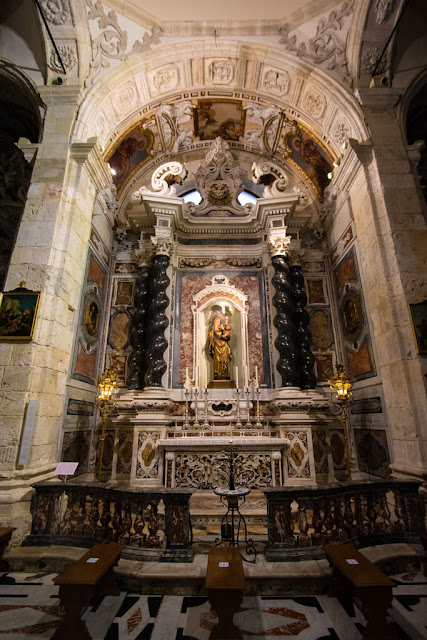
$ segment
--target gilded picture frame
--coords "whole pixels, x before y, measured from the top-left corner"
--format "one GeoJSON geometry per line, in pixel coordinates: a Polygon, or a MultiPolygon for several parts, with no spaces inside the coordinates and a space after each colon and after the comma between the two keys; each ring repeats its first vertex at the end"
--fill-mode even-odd
{"type": "Polygon", "coordinates": [[[12,291],[4,292],[0,294],[0,342],[15,341],[29,341],[33,340],[36,326],[41,296],[41,292],[32,291],[23,288],[19,288],[12,291]]]}

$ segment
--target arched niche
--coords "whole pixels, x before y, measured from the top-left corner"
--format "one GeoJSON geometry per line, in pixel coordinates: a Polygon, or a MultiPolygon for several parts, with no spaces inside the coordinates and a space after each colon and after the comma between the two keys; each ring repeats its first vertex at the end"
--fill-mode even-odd
{"type": "Polygon", "coordinates": [[[192,310],[193,314],[193,378],[197,387],[207,387],[209,382],[213,379],[213,363],[208,351],[208,337],[210,329],[210,322],[213,314],[218,311],[224,316],[228,315],[230,319],[231,332],[230,345],[232,355],[231,366],[231,378],[236,381],[236,369],[237,367],[239,387],[248,386],[248,350],[247,296],[234,286],[229,284],[229,279],[223,275],[215,275],[212,279],[211,284],[198,292],[193,298],[192,310]]]}

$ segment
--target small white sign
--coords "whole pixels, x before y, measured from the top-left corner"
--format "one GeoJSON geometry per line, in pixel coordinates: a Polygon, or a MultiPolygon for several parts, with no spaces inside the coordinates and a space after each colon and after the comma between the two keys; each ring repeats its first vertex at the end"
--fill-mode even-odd
{"type": "Polygon", "coordinates": [[[56,476],[57,475],[74,475],[79,463],[77,462],[60,462],[57,466],[54,472],[56,476]]]}
{"type": "Polygon", "coordinates": [[[99,558],[89,558],[88,560],[87,558],[87,563],[95,563],[97,562],[99,558]]]}
{"type": "Polygon", "coordinates": [[[346,561],[348,564],[355,565],[359,564],[357,560],[355,559],[346,559],[346,561]]]}
{"type": "Polygon", "coordinates": [[[219,567],[229,567],[229,562],[219,562],[219,567]]]}

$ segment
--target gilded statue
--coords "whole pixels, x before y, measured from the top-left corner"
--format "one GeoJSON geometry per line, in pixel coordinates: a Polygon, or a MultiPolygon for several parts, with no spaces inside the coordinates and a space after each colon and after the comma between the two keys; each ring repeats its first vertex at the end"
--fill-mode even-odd
{"type": "Polygon", "coordinates": [[[210,355],[213,359],[213,380],[231,380],[230,369],[230,365],[232,356],[229,343],[231,335],[231,327],[229,323],[229,317],[224,315],[224,322],[219,314],[213,316],[211,328],[209,334],[208,350],[210,355]]]}

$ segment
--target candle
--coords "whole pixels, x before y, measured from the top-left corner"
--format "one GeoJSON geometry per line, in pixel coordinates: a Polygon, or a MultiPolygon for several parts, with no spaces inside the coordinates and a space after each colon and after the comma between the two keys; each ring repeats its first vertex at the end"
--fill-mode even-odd
{"type": "Polygon", "coordinates": [[[259,367],[255,366],[255,385],[257,389],[259,387],[258,372],[258,368],[259,367]]]}
{"type": "Polygon", "coordinates": [[[238,368],[236,365],[235,370],[236,386],[237,390],[239,387],[239,383],[238,372],[238,368]]]}

